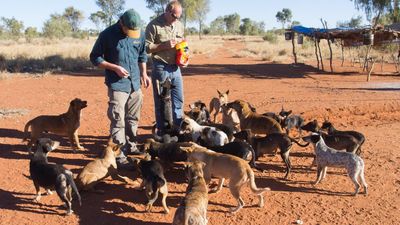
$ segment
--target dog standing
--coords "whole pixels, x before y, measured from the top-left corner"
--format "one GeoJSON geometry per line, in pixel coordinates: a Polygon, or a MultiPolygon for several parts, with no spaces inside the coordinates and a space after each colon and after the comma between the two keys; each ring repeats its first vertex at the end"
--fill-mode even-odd
{"type": "MultiPolygon", "coordinates": [[[[120,154],[122,145],[117,145],[109,141],[108,145],[104,151],[102,158],[96,159],[88,163],[83,169],[80,173],[75,180],[77,186],[79,190],[89,190],[94,191],[94,186],[106,178],[110,176],[114,179],[127,183],[132,183],[129,178],[118,175],[116,160],[116,156],[120,154]]],[[[97,190],[98,193],[103,191],[97,190]]]]}
{"type": "Polygon", "coordinates": [[[41,197],[40,191],[40,187],[46,189],[48,194],[52,194],[51,189],[55,189],[58,195],[62,201],[66,204],[67,208],[67,215],[73,214],[72,205],[72,189],[76,194],[81,206],[81,198],[78,190],[74,182],[73,176],[72,172],[68,170],[61,165],[57,164],[52,164],[48,163],[47,156],[49,152],[54,150],[59,146],[59,142],[53,141],[47,138],[41,138],[37,140],[36,150],[30,162],[30,175],[33,181],[36,191],[36,195],[35,199],[38,203],[41,197]]]}
{"type": "Polygon", "coordinates": [[[361,183],[364,187],[365,195],[367,195],[368,187],[364,177],[364,162],[361,157],[351,153],[338,151],[334,149],[327,146],[324,141],[320,134],[314,133],[309,136],[303,138],[304,141],[308,142],[313,144],[316,156],[317,172],[317,178],[315,182],[315,185],[325,178],[328,166],[346,168],[348,175],[354,184],[355,186],[355,191],[353,195],[358,195],[360,186],[358,179],[360,179],[361,183]]]}
{"type": "Polygon", "coordinates": [[[356,149],[356,154],[359,155],[361,154],[361,147],[365,141],[365,137],[362,133],[355,131],[342,131],[336,130],[332,123],[328,121],[324,121],[321,127],[321,129],[326,129],[330,135],[339,134],[348,135],[352,136],[356,139],[358,140],[359,144],[357,151],[356,149]]]}
{"type": "Polygon", "coordinates": [[[273,133],[268,135],[264,137],[257,137],[253,136],[250,130],[247,129],[242,131],[235,134],[235,138],[246,141],[253,146],[255,153],[255,160],[258,160],[259,157],[264,154],[275,155],[278,149],[280,150],[280,155],[282,159],[286,166],[286,171],[284,179],[287,179],[290,173],[292,167],[289,155],[293,145],[293,142],[302,147],[307,147],[309,143],[304,145],[298,142],[284,133],[273,133]]]}
{"type": "Polygon", "coordinates": [[[138,168],[143,179],[139,189],[145,189],[145,193],[147,197],[148,201],[145,210],[150,213],[154,202],[157,200],[159,192],[161,193],[162,197],[162,205],[164,209],[164,213],[168,214],[169,210],[166,203],[166,199],[168,195],[167,181],[164,176],[164,171],[162,165],[156,160],[149,160],[143,159],[144,160],[134,159],[134,164],[136,168],[138,168]]]}
{"type": "Polygon", "coordinates": [[[31,149],[33,145],[40,136],[42,132],[49,132],[54,133],[60,135],[68,135],[69,140],[74,152],[75,152],[75,147],[73,147],[73,143],[75,142],[77,148],[81,150],[83,149],[79,142],[78,133],[78,129],[80,125],[81,110],[87,107],[87,101],[84,101],[78,98],[76,98],[70,102],[70,106],[67,112],[60,115],[42,115],[35,118],[29,121],[25,126],[24,131],[26,136],[22,141],[26,141],[28,137],[28,132],[29,126],[31,129],[30,139],[28,143],[28,149],[29,153],[32,153],[31,149]]]}
{"type": "Polygon", "coordinates": [[[281,111],[278,115],[282,118],[281,125],[283,127],[286,129],[286,133],[289,134],[289,132],[292,128],[296,128],[297,129],[299,133],[299,137],[301,137],[302,133],[302,129],[301,128],[304,124],[304,119],[299,115],[291,115],[292,111],[293,110],[285,111],[283,107],[282,107],[281,111]]]}
{"type": "Polygon", "coordinates": [[[190,225],[188,224],[206,225],[208,221],[206,215],[207,211],[208,199],[208,194],[207,185],[204,178],[203,171],[205,164],[199,161],[194,162],[189,164],[187,170],[188,170],[187,175],[189,182],[188,186],[186,190],[186,195],[180,205],[177,209],[173,221],[172,225],[190,225]]]}
{"type": "Polygon", "coordinates": [[[222,93],[218,90],[217,89],[218,94],[218,98],[215,97],[211,99],[210,104],[209,102],[210,114],[213,112],[213,120],[214,124],[216,122],[216,118],[219,112],[220,114],[221,110],[221,106],[226,104],[227,102],[228,104],[228,98],[229,90],[228,90],[224,93],[222,93]]]}
{"type": "Polygon", "coordinates": [[[278,122],[270,117],[266,116],[253,112],[248,103],[244,101],[240,100],[236,100],[236,101],[228,103],[227,106],[234,109],[238,114],[240,121],[240,126],[241,130],[250,129],[254,134],[258,134],[267,135],[273,133],[283,133],[281,126],[278,122]]]}
{"type": "Polygon", "coordinates": [[[250,188],[252,192],[258,196],[259,200],[258,206],[263,208],[264,204],[263,193],[271,188],[256,188],[254,173],[247,161],[231,155],[219,153],[209,150],[196,144],[191,147],[181,147],[183,150],[188,152],[188,157],[189,161],[203,161],[206,165],[203,170],[204,174],[204,178],[207,185],[211,181],[211,177],[214,176],[219,178],[219,184],[216,190],[211,190],[217,192],[222,189],[224,179],[229,179],[229,186],[231,193],[239,205],[230,209],[232,213],[236,212],[244,206],[244,202],[240,195],[240,191],[243,185],[250,183],[250,188]]]}

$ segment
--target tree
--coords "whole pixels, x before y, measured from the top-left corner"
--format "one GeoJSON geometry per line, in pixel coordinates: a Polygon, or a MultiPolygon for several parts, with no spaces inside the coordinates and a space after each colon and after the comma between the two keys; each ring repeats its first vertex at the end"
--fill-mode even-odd
{"type": "Polygon", "coordinates": [[[224,17],[220,16],[219,16],[210,23],[210,33],[212,34],[216,34],[221,35],[225,33],[226,29],[226,25],[224,17]]]}
{"type": "Polygon", "coordinates": [[[27,41],[28,42],[30,43],[33,39],[34,38],[38,37],[39,35],[39,34],[36,27],[28,27],[27,29],[26,27],[24,34],[25,32],[25,37],[27,41]]]}
{"type": "Polygon", "coordinates": [[[13,39],[18,40],[22,33],[22,31],[24,27],[23,22],[21,21],[16,20],[14,17],[10,19],[3,17],[0,19],[3,21],[5,28],[6,33],[13,39]]]}
{"type": "MultiPolygon", "coordinates": [[[[378,15],[380,15],[390,11],[394,8],[392,4],[392,0],[351,0],[354,1],[355,7],[358,9],[362,9],[366,14],[367,19],[370,20],[378,15]]],[[[398,1],[394,1],[397,6],[398,8],[398,1]]]]}
{"type": "Polygon", "coordinates": [[[291,21],[292,17],[292,13],[290,9],[284,8],[283,7],[282,11],[279,11],[276,15],[277,21],[281,23],[282,23],[282,29],[284,29],[286,23],[291,21]]]}
{"type": "Polygon", "coordinates": [[[52,14],[49,20],[47,20],[44,24],[43,30],[43,34],[45,37],[52,38],[56,38],[60,39],[67,36],[70,36],[72,31],[72,27],[71,26],[66,18],[58,14],[52,14]]]}
{"type": "Polygon", "coordinates": [[[107,24],[107,19],[105,13],[101,11],[97,11],[96,13],[92,13],[89,18],[95,25],[98,31],[102,30],[103,27],[102,24],[105,25],[107,24]]]}
{"type": "Polygon", "coordinates": [[[171,0],[146,0],[147,5],[147,9],[148,8],[155,12],[155,14],[159,15],[163,13],[166,6],[170,1],[171,0]]]}
{"type": "Polygon", "coordinates": [[[360,28],[362,24],[362,16],[357,16],[359,17],[353,17],[348,21],[341,21],[337,22],[337,26],[340,27],[345,27],[356,28],[360,28]]]}
{"type": "Polygon", "coordinates": [[[194,11],[194,17],[197,22],[198,22],[199,26],[199,37],[201,40],[202,30],[202,26],[204,25],[204,21],[206,18],[206,16],[210,9],[209,6],[209,0],[197,0],[195,4],[194,11]]]}
{"type": "Polygon", "coordinates": [[[242,35],[257,35],[263,33],[265,28],[265,24],[262,22],[258,23],[248,18],[244,18],[243,20],[242,18],[242,23],[239,27],[240,33],[242,35]]]}
{"type": "Polygon", "coordinates": [[[227,33],[234,34],[238,33],[239,32],[240,20],[240,15],[236,13],[228,15],[227,14],[224,18],[225,23],[226,25],[226,29],[227,33]]]}
{"type": "Polygon", "coordinates": [[[104,13],[105,19],[104,17],[105,25],[105,26],[109,26],[113,24],[115,21],[119,19],[120,13],[121,15],[124,8],[125,2],[125,0],[96,0],[96,4],[102,9],[100,10],[104,13]]]}
{"type": "Polygon", "coordinates": [[[66,8],[63,15],[67,20],[71,26],[72,27],[72,31],[75,32],[79,31],[79,27],[81,23],[84,19],[83,12],[80,11],[71,6],[71,7],[66,8]]]}

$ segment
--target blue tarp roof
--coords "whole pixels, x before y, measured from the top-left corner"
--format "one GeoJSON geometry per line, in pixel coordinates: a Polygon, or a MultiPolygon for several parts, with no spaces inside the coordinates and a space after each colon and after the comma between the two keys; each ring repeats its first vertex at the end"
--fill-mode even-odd
{"type": "Polygon", "coordinates": [[[319,33],[324,33],[335,30],[336,31],[345,31],[354,30],[354,28],[343,27],[332,29],[326,29],[314,28],[310,28],[302,26],[293,26],[291,29],[296,32],[299,33],[303,34],[307,36],[314,36],[314,33],[318,32],[319,33]]]}

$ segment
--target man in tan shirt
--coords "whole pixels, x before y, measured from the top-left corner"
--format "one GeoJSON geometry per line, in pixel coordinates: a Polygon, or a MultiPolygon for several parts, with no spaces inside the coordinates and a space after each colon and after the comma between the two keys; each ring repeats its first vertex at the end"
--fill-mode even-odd
{"type": "Polygon", "coordinates": [[[183,83],[181,71],[178,65],[176,65],[176,52],[175,45],[184,39],[184,26],[179,20],[182,14],[182,5],[177,1],[171,1],[166,7],[165,12],[161,15],[154,19],[147,25],[145,34],[146,36],[146,51],[151,54],[153,63],[151,79],[152,79],[156,121],[157,125],[158,135],[164,135],[164,126],[163,124],[165,120],[164,115],[162,115],[160,107],[162,99],[160,97],[162,83],[169,79],[172,85],[171,93],[172,111],[173,123],[177,126],[179,126],[183,115],[183,83]]]}

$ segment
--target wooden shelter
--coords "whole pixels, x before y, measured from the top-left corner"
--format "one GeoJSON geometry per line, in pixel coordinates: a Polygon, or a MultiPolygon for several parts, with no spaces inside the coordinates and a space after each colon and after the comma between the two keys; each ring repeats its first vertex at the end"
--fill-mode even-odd
{"type": "MultiPolygon", "coordinates": [[[[381,26],[354,29],[350,28],[321,29],[317,28],[309,28],[301,26],[294,26],[290,29],[287,29],[285,33],[285,39],[292,41],[294,60],[297,64],[297,59],[295,46],[295,42],[294,42],[296,34],[298,43],[302,44],[302,36],[308,36],[314,40],[315,50],[315,56],[316,54],[318,68],[324,69],[322,58],[321,49],[319,44],[322,39],[326,39],[330,50],[330,66],[331,72],[333,72],[332,63],[332,54],[331,43],[334,41],[340,40],[342,47],[345,46],[349,47],[367,45],[368,49],[365,56],[364,63],[364,70],[368,67],[368,62],[370,50],[374,46],[400,42],[400,23],[398,24],[394,24],[385,27],[381,26]]],[[[369,73],[368,80],[373,67],[372,65],[369,73]]],[[[343,55],[343,47],[342,50],[342,61],[344,60],[343,55]]]]}

